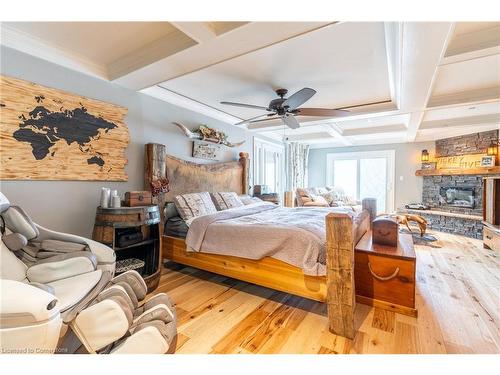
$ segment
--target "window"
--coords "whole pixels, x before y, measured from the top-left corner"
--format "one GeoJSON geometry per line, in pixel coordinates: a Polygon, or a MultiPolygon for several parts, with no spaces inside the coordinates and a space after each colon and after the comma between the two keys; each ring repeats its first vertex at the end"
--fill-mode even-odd
{"type": "Polygon", "coordinates": [[[351,153],[336,153],[327,155],[327,185],[341,188],[349,195],[358,200],[369,197],[377,199],[377,213],[390,212],[394,210],[394,180],[395,168],[394,166],[395,150],[385,150],[383,151],[378,151],[351,153]]]}
{"type": "Polygon", "coordinates": [[[254,137],[253,179],[253,185],[268,185],[273,192],[283,194],[284,185],[283,182],[284,158],[284,150],[283,146],[254,137]]]}

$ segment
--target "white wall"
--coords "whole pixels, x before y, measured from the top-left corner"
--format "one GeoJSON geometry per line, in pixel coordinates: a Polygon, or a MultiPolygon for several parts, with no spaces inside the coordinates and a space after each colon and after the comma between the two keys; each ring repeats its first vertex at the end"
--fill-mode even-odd
{"type": "Polygon", "coordinates": [[[417,143],[407,143],[380,145],[359,146],[336,148],[331,148],[311,149],[309,153],[309,170],[308,174],[309,182],[308,186],[313,187],[326,186],[327,153],[354,152],[375,151],[384,150],[395,150],[395,208],[397,208],[411,202],[420,202],[422,197],[422,188],[423,178],[415,176],[415,171],[419,169],[421,164],[420,158],[422,149],[427,149],[432,154],[434,154],[434,142],[421,142],[417,143]]]}
{"type": "Polygon", "coordinates": [[[91,235],[100,188],[104,186],[119,190],[121,192],[143,189],[144,144],[151,142],[162,143],[166,145],[169,154],[188,160],[204,161],[191,158],[192,144],[178,129],[169,124],[173,121],[181,122],[193,129],[200,124],[207,124],[228,133],[230,140],[235,142],[246,139],[246,143],[241,147],[232,149],[226,147],[222,161],[236,160],[240,151],[248,152],[252,156],[252,136],[246,130],[229,125],[131,90],[125,89],[115,84],[72,71],[8,48],[1,47],[0,73],[62,90],[126,107],[128,111],[125,121],[130,131],[130,143],[126,151],[128,182],[44,181],[0,181],[0,189],[13,203],[21,206],[40,224],[53,229],[87,236],[91,235]]]}

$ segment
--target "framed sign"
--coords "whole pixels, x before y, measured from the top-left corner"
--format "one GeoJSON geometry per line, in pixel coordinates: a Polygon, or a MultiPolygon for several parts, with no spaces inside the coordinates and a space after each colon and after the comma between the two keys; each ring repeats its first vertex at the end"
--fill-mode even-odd
{"type": "Polygon", "coordinates": [[[483,156],[481,160],[481,167],[494,167],[495,165],[495,156],[483,156]]]}
{"type": "Polygon", "coordinates": [[[470,155],[465,155],[444,157],[440,157],[436,159],[436,164],[437,169],[470,169],[477,168],[481,166],[481,161],[484,154],[468,154],[470,155]]]}
{"type": "Polygon", "coordinates": [[[424,170],[435,170],[436,168],[436,162],[425,162],[421,164],[421,169],[424,170]]]}
{"type": "Polygon", "coordinates": [[[192,157],[217,161],[221,159],[222,145],[220,144],[197,140],[193,140],[193,152],[192,157]]]}
{"type": "Polygon", "coordinates": [[[22,80],[0,75],[0,157],[0,180],[82,180],[105,181],[127,181],[125,150],[129,142],[129,131],[123,120],[127,112],[126,108],[43,86],[22,80]]]}

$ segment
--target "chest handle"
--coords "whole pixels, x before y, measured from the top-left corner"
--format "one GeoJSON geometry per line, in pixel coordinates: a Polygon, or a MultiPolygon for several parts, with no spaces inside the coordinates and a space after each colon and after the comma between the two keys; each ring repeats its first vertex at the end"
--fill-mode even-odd
{"type": "Polygon", "coordinates": [[[368,262],[368,267],[370,272],[372,276],[378,280],[383,281],[388,281],[394,278],[398,275],[400,270],[399,267],[396,267],[396,269],[391,275],[387,276],[380,276],[375,273],[372,269],[370,262],[368,262]]]}

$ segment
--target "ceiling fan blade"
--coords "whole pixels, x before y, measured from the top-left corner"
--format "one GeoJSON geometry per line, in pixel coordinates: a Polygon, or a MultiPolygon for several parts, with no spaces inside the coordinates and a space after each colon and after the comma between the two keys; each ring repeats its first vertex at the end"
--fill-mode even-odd
{"type": "Polygon", "coordinates": [[[255,120],[260,119],[260,118],[265,116],[269,116],[269,114],[264,114],[256,116],[255,117],[244,120],[239,122],[233,125],[241,125],[252,122],[255,120]]]}
{"type": "Polygon", "coordinates": [[[296,115],[309,116],[314,116],[335,117],[342,117],[349,116],[351,113],[348,111],[335,109],[317,108],[299,108],[295,111],[297,111],[296,115]]]}
{"type": "Polygon", "coordinates": [[[273,115],[263,119],[258,119],[250,121],[248,122],[251,123],[265,122],[270,121],[277,120],[281,118],[280,116],[275,116],[273,115]]]}
{"type": "Polygon", "coordinates": [[[291,111],[297,108],[311,98],[316,92],[316,91],[310,88],[303,88],[292,95],[282,103],[283,108],[284,107],[288,107],[291,111]]]}
{"type": "Polygon", "coordinates": [[[296,129],[300,127],[300,125],[296,118],[292,115],[288,114],[281,117],[283,122],[289,127],[292,129],[296,129]]]}
{"type": "Polygon", "coordinates": [[[255,105],[242,103],[230,102],[222,101],[221,104],[228,105],[237,106],[241,107],[257,109],[268,110],[268,108],[263,106],[259,106],[255,105]]]}

